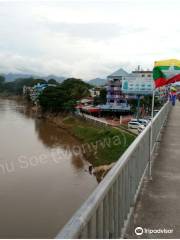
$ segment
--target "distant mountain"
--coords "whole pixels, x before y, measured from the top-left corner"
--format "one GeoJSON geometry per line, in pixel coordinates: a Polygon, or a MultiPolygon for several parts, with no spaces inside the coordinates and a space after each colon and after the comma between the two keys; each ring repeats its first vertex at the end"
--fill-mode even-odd
{"type": "Polygon", "coordinates": [[[39,77],[47,81],[50,79],[53,79],[60,83],[64,81],[66,79],[68,79],[62,76],[49,75],[44,77],[39,77]]]}
{"type": "Polygon", "coordinates": [[[19,78],[28,78],[32,77],[32,75],[24,74],[19,74],[10,73],[6,74],[1,74],[5,77],[6,81],[10,82],[15,80],[19,78]]]}
{"type": "MultiPolygon", "coordinates": [[[[36,78],[36,79],[38,78],[43,79],[47,81],[50,79],[53,79],[60,83],[63,82],[63,81],[68,78],[66,78],[62,76],[50,75],[44,76],[29,74],[18,73],[20,74],[14,73],[10,73],[6,74],[0,74],[4,76],[7,82],[11,82],[17,79],[22,78],[36,78]]],[[[94,78],[96,79],[89,80],[88,83],[95,86],[102,86],[106,84],[108,80],[100,78],[94,78]]]]}
{"type": "Polygon", "coordinates": [[[39,78],[43,79],[47,81],[47,80],[52,79],[56,80],[57,82],[61,82],[66,79],[65,77],[52,75],[45,76],[41,76],[26,74],[21,74],[9,73],[7,74],[1,74],[5,77],[6,81],[10,82],[15,80],[19,78],[31,78],[31,77],[35,78],[39,78]]]}
{"type": "Polygon", "coordinates": [[[96,78],[95,79],[89,80],[88,83],[95,86],[102,86],[106,84],[107,82],[107,80],[106,79],[96,78]]]}

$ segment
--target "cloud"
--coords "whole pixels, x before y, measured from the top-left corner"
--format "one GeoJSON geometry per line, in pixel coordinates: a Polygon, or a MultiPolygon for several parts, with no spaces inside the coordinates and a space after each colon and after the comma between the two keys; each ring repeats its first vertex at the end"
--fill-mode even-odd
{"type": "Polygon", "coordinates": [[[127,35],[131,33],[137,33],[145,30],[145,28],[141,28],[128,26],[121,26],[120,24],[110,23],[56,23],[45,21],[44,22],[44,26],[45,26],[51,31],[57,33],[62,33],[72,38],[76,37],[81,38],[87,38],[95,40],[101,40],[105,41],[114,38],[124,35],[127,35]]]}
{"type": "Polygon", "coordinates": [[[112,59],[109,61],[103,58],[95,59],[91,57],[74,62],[74,64],[67,64],[59,58],[49,58],[46,56],[39,58],[34,58],[26,57],[18,55],[4,54],[0,54],[0,61],[1,63],[0,68],[0,72],[4,72],[25,73],[37,75],[44,75],[55,74],[60,76],[69,77],[75,77],[83,79],[91,79],[100,76],[105,77],[114,70],[114,68],[124,67],[125,69],[129,70],[133,67],[130,62],[126,62],[124,61],[120,62],[112,59]]]}
{"type": "Polygon", "coordinates": [[[66,76],[73,76],[88,79],[96,77],[104,77],[114,71],[118,68],[123,67],[128,70],[132,70],[136,66],[140,64],[145,68],[152,68],[154,60],[174,57],[179,58],[179,47],[180,33],[178,24],[179,9],[180,5],[179,1],[174,0],[162,1],[123,0],[115,1],[106,0],[82,1],[78,0],[70,1],[57,1],[53,0],[39,1],[30,0],[26,1],[1,1],[0,8],[0,72],[25,72],[37,74],[54,74],[66,76]]]}

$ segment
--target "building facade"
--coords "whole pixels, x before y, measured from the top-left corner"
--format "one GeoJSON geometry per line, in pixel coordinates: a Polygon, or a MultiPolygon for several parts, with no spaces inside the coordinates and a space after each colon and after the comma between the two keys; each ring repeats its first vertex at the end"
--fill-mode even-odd
{"type": "Polygon", "coordinates": [[[123,93],[122,92],[122,81],[129,75],[125,70],[121,69],[119,69],[119,70],[113,73],[107,77],[107,88],[106,86],[107,92],[107,105],[111,105],[116,106],[120,105],[125,102],[125,97],[123,93]]]}
{"type": "Polygon", "coordinates": [[[154,87],[154,83],[152,73],[153,72],[149,70],[143,71],[145,70],[135,70],[137,71],[132,71],[128,76],[127,75],[123,81],[122,89],[123,93],[127,94],[129,96],[134,95],[151,95],[153,91],[154,87]]]}
{"type": "Polygon", "coordinates": [[[55,86],[54,85],[45,83],[41,84],[42,83],[38,83],[32,87],[28,86],[23,86],[23,94],[24,96],[28,96],[31,101],[36,104],[37,104],[39,95],[43,92],[44,89],[51,85],[51,86],[55,86]]]}
{"type": "Polygon", "coordinates": [[[98,97],[100,94],[100,88],[96,87],[94,88],[93,88],[89,90],[90,94],[90,96],[94,98],[94,97],[98,97]]]}

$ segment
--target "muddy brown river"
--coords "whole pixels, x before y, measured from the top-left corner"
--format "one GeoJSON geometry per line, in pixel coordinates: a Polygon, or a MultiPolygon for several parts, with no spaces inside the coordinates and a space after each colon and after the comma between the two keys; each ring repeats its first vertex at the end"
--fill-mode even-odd
{"type": "Polygon", "coordinates": [[[87,198],[97,185],[96,178],[87,171],[89,164],[74,147],[79,145],[76,139],[71,136],[66,132],[44,120],[32,117],[31,111],[21,103],[13,100],[8,100],[0,99],[0,238],[53,238],[72,215],[81,205],[87,198]]]}

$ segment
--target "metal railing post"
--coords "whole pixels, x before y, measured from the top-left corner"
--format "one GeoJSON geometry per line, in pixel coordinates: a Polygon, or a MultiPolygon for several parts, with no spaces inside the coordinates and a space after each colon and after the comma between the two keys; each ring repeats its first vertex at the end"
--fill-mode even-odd
{"type": "Polygon", "coordinates": [[[150,125],[148,125],[145,129],[134,141],[124,153],[111,170],[107,174],[83,205],[77,211],[55,238],[106,238],[104,239],[113,238],[120,238],[125,231],[127,226],[128,220],[132,211],[130,211],[136,200],[142,184],[144,176],[146,175],[148,170],[149,176],[152,176],[151,168],[152,166],[152,156],[162,128],[164,123],[167,118],[170,108],[169,104],[167,102],[152,120],[150,125]]]}

